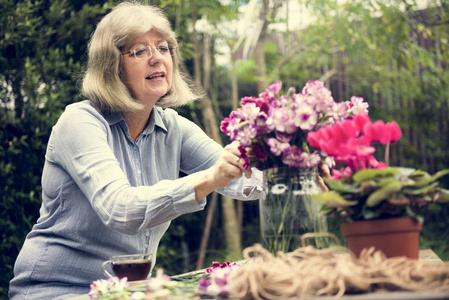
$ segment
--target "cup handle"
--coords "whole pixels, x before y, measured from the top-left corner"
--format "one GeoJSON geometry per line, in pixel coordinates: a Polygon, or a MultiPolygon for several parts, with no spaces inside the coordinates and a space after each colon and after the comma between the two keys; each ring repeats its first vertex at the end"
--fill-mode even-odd
{"type": "Polygon", "coordinates": [[[111,268],[110,266],[112,265],[112,261],[110,260],[103,262],[102,265],[102,270],[105,275],[109,277],[114,277],[114,275],[113,275],[107,270],[111,268]]]}

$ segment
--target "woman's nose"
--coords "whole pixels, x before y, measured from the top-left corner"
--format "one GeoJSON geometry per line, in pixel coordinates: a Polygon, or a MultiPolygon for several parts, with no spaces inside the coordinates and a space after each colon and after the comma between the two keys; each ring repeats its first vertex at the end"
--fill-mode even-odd
{"type": "Polygon", "coordinates": [[[160,61],[163,57],[162,52],[161,54],[157,48],[152,48],[152,55],[149,60],[150,64],[152,64],[159,63],[160,61]]]}

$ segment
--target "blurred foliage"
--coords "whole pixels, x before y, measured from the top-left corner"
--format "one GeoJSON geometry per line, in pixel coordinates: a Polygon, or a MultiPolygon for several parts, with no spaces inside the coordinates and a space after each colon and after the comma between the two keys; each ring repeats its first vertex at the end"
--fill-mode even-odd
{"type": "MultiPolygon", "coordinates": [[[[449,165],[449,134],[440,136],[448,127],[449,79],[447,75],[449,58],[448,3],[443,2],[439,8],[416,12],[416,1],[394,0],[348,1],[342,6],[337,6],[334,0],[297,0],[309,7],[316,22],[300,31],[285,33],[286,51],[270,40],[265,45],[268,78],[272,81],[282,80],[285,86],[301,87],[309,80],[332,74],[326,81],[339,101],[347,99],[353,94],[363,96],[370,104],[372,119],[396,120],[405,133],[392,159],[396,163],[433,172],[449,165]],[[425,41],[426,47],[418,46],[417,41],[425,41]]],[[[0,249],[0,272],[5,275],[0,278],[0,298],[6,298],[14,262],[25,237],[37,219],[41,200],[40,179],[47,141],[51,128],[67,104],[81,100],[79,93],[80,80],[86,60],[86,45],[95,25],[118,1],[108,0],[104,1],[64,0],[17,1],[3,0],[0,9],[0,223],[2,229],[0,249]]],[[[156,266],[165,269],[168,274],[178,274],[195,268],[207,210],[175,219],[161,242],[156,266]]],[[[166,12],[176,31],[186,68],[192,70],[192,57],[202,53],[193,53],[191,39],[191,2],[184,0],[146,1],[146,3],[159,6],[166,12]]],[[[445,260],[449,260],[448,206],[437,206],[427,213],[422,238],[422,246],[431,248],[445,260]]],[[[219,42],[223,43],[219,21],[235,19],[241,1],[227,1],[229,5],[224,6],[217,0],[194,0],[199,18],[203,17],[218,26],[214,32],[200,35],[209,39],[212,49],[219,50],[219,42]]],[[[218,121],[229,114],[231,107],[231,86],[228,66],[213,65],[211,76],[211,87],[208,93],[215,102],[218,121]]],[[[226,261],[226,250],[220,208],[216,207],[204,267],[209,266],[213,260],[226,261]]],[[[242,246],[247,247],[259,241],[259,221],[257,201],[244,203],[243,236],[242,246]]],[[[257,95],[254,60],[236,61],[240,96],[257,95]]],[[[196,104],[179,109],[181,114],[201,125],[201,115],[196,104]]],[[[236,37],[232,35],[225,40],[232,46],[236,37]]]]}
{"type": "Polygon", "coordinates": [[[3,275],[0,279],[0,298],[6,298],[9,282],[13,275],[12,271],[13,265],[25,237],[37,219],[41,201],[41,175],[46,147],[51,128],[66,105],[80,99],[77,86],[85,61],[86,44],[96,22],[112,5],[108,2],[101,4],[76,1],[2,1],[0,17],[0,145],[0,227],[2,228],[0,250],[0,271],[3,275]]]}

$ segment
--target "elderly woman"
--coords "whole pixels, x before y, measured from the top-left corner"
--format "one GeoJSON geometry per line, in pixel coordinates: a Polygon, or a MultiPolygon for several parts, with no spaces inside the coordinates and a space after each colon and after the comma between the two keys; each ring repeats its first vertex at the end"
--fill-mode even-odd
{"type": "Polygon", "coordinates": [[[236,143],[223,148],[211,139],[196,125],[167,107],[180,106],[199,97],[190,88],[179,71],[177,42],[168,20],[158,8],[122,2],[99,23],[89,45],[88,66],[83,82],[83,94],[87,100],[68,106],[53,129],[48,144],[42,178],[43,200],[39,219],[29,234],[17,259],[9,291],[11,299],[57,299],[87,293],[91,282],[104,276],[101,270],[102,262],[114,255],[141,253],[151,253],[155,259],[159,241],[173,219],[183,214],[202,210],[206,203],[205,197],[213,191],[238,199],[247,200],[258,199],[261,193],[259,173],[244,171],[236,143]],[[179,179],[180,171],[188,175],[179,179]]]}

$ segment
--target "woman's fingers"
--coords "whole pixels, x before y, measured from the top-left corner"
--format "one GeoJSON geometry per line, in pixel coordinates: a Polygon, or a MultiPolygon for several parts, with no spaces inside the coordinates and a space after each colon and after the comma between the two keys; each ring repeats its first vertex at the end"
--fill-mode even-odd
{"type": "Polygon", "coordinates": [[[329,190],[325,183],[324,182],[323,178],[320,176],[318,176],[318,181],[321,188],[323,192],[325,192],[329,190]]]}
{"type": "Polygon", "coordinates": [[[328,166],[322,162],[321,163],[319,167],[319,174],[324,177],[329,178],[331,177],[330,172],[330,170],[328,166]]]}

